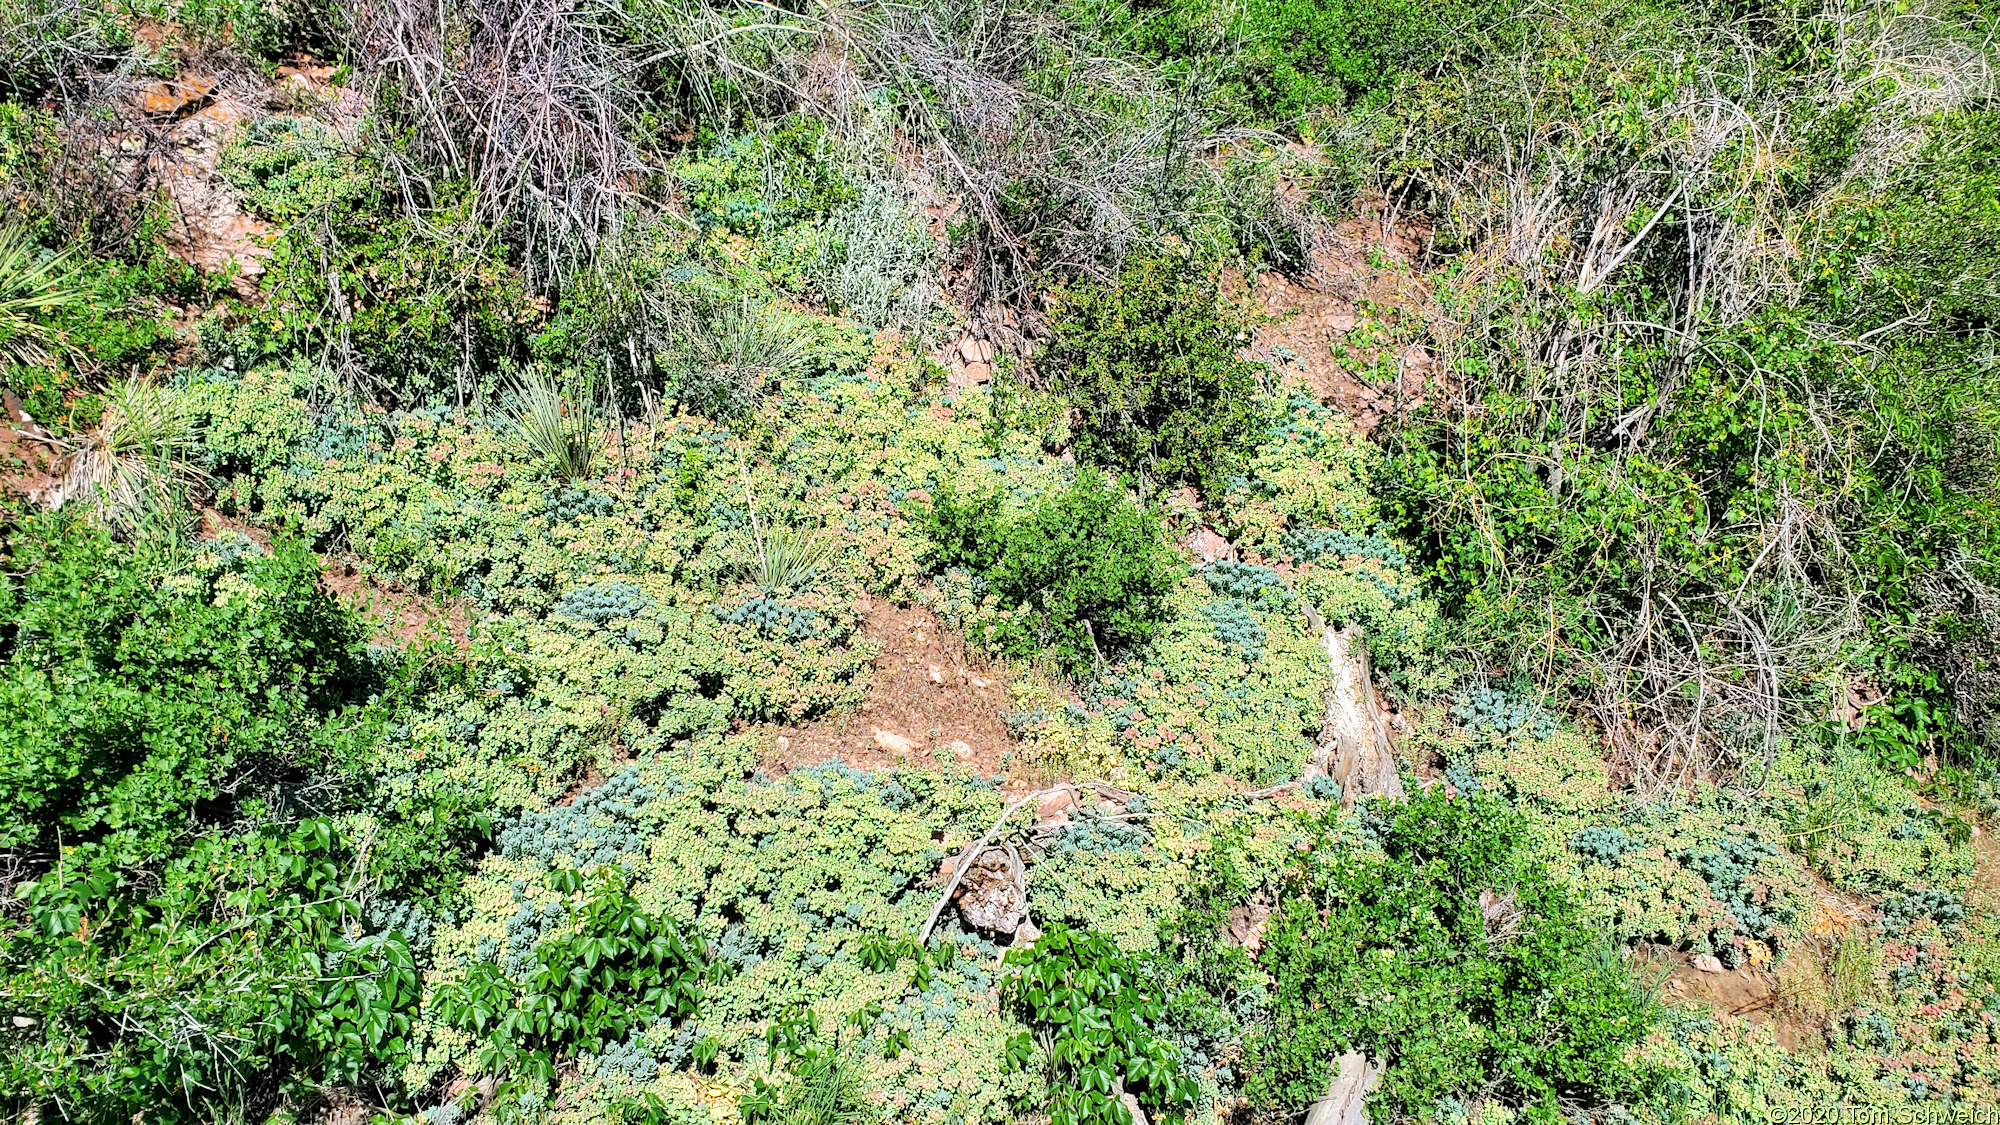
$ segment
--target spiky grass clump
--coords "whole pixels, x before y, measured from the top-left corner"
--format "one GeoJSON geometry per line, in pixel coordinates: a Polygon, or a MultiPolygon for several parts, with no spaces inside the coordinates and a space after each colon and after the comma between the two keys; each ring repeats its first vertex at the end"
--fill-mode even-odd
{"type": "Polygon", "coordinates": [[[568,481],[590,479],[598,450],[597,434],[599,414],[594,388],[587,385],[578,393],[570,393],[555,376],[541,369],[532,369],[515,381],[513,403],[506,413],[518,436],[543,460],[556,480],[568,481]]]}
{"type": "Polygon", "coordinates": [[[50,361],[51,349],[62,351],[66,347],[56,332],[38,320],[36,314],[84,305],[90,301],[90,291],[78,279],[69,252],[44,258],[24,228],[11,223],[0,226],[0,368],[42,365],[50,361]]]}
{"type": "Polygon", "coordinates": [[[751,566],[750,578],[760,588],[766,590],[802,590],[814,582],[831,558],[834,544],[825,535],[810,530],[783,526],[774,526],[758,534],[758,556],[751,566]]]}
{"type": "Polygon", "coordinates": [[[203,434],[202,420],[185,397],[173,390],[134,379],[115,386],[106,393],[106,404],[98,422],[73,446],[64,460],[64,472],[45,498],[53,509],[75,501],[92,504],[99,517],[112,526],[128,529],[159,522],[156,518],[174,508],[175,494],[206,483],[207,475],[193,463],[200,451],[203,434]]]}

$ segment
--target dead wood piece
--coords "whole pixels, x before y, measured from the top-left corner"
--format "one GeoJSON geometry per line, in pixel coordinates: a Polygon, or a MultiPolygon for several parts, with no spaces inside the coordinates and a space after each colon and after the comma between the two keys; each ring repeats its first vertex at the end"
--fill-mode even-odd
{"type": "Polygon", "coordinates": [[[962,916],[971,928],[990,933],[1014,934],[1027,916],[1027,899],[1024,865],[1017,849],[1010,844],[1002,847],[989,847],[976,858],[962,880],[955,900],[962,916]]]}
{"type": "Polygon", "coordinates": [[[1342,808],[1351,808],[1360,796],[1379,795],[1398,800],[1405,796],[1383,712],[1373,684],[1369,649],[1358,623],[1339,630],[1331,629],[1309,605],[1304,612],[1328,656],[1334,680],[1327,694],[1327,709],[1321,732],[1321,746],[1305,772],[1306,776],[1325,775],[1340,783],[1342,808]]]}
{"type": "Polygon", "coordinates": [[[1338,1071],[1330,1082],[1328,1092],[1315,1102],[1306,1116],[1305,1125],[1368,1125],[1369,1119],[1366,1110],[1367,1098],[1379,1081],[1382,1068],[1380,1063],[1368,1060],[1361,1052],[1351,1051],[1341,1055],[1338,1071]]]}
{"type": "Polygon", "coordinates": [[[1037,803],[1053,794],[1066,792],[1074,801],[1085,788],[1093,791],[1098,797],[1129,807],[1137,794],[1100,782],[1067,783],[1028,793],[1006,807],[990,829],[979,839],[962,851],[951,866],[952,875],[920,931],[917,939],[920,944],[926,943],[945,907],[952,902],[975,857],[984,855],[1009,819],[1026,806],[1037,803]]]}
{"type": "Polygon", "coordinates": [[[1226,939],[1232,944],[1242,948],[1254,958],[1260,950],[1268,921],[1272,913],[1272,907],[1265,903],[1238,904],[1231,909],[1225,929],[1226,939]]]}

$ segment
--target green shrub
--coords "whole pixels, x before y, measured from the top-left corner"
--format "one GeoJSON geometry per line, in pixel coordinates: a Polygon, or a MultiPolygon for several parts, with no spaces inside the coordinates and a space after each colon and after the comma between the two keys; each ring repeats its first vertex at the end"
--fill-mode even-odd
{"type": "Polygon", "coordinates": [[[53,850],[60,843],[111,841],[138,858],[160,854],[186,835],[198,810],[228,815],[214,806],[226,787],[243,795],[306,770],[334,770],[353,753],[352,732],[326,724],[363,685],[356,624],[321,585],[316,559],[300,545],[286,543],[267,556],[253,547],[225,561],[212,548],[185,569],[149,545],[118,544],[104,530],[56,515],[14,526],[8,535],[19,584],[0,612],[0,846],[53,850]]]}
{"type": "MultiPolygon", "coordinates": [[[[482,1064],[496,1072],[515,1070],[538,1082],[553,1081],[559,1063],[580,1051],[595,1052],[659,1021],[682,1019],[696,1012],[710,968],[705,949],[684,939],[671,920],[658,919],[641,909],[614,868],[600,867],[590,893],[578,904],[565,928],[534,946],[532,966],[521,981],[512,980],[494,961],[478,962],[435,1002],[444,1021],[483,1038],[482,1064]]],[[[574,895],[585,887],[583,877],[568,869],[551,872],[549,885],[560,894],[574,895]]]]}
{"type": "Polygon", "coordinates": [[[496,387],[501,365],[525,353],[527,329],[543,315],[520,277],[486,233],[474,228],[476,204],[469,188],[446,181],[411,209],[392,178],[377,163],[302,126],[294,131],[267,129],[236,155],[232,173],[243,183],[253,205],[288,223],[274,246],[262,284],[267,297],[233,333],[227,358],[239,368],[298,353],[331,358],[350,373],[356,388],[383,404],[410,407],[441,397],[459,403],[496,387]]]}
{"type": "Polygon", "coordinates": [[[1177,580],[1178,563],[1155,517],[1134,506],[1119,487],[1095,471],[1083,469],[1070,488],[1042,497],[1024,514],[1004,516],[997,493],[961,497],[947,487],[937,494],[927,515],[936,565],[971,569],[1006,611],[984,638],[997,649],[1026,659],[1047,651],[1063,669],[1075,673],[1090,669],[1107,656],[1148,642],[1168,616],[1166,598],[1177,580]]]}
{"type": "Polygon", "coordinates": [[[1051,321],[1052,341],[1038,364],[1051,387],[1066,398],[1081,418],[1076,428],[1076,452],[1085,459],[1139,475],[1142,482],[1192,482],[1217,493],[1241,442],[1260,427],[1254,368],[1235,354],[1248,341],[1247,322],[1225,304],[1215,273],[1186,253],[1134,253],[1113,285],[1077,284],[1057,290],[1051,321]]]}
{"type": "Polygon", "coordinates": [[[1642,1105],[1657,1093],[1659,1075],[1629,1062],[1628,1054],[1647,1034],[1656,1009],[1600,935],[1582,923],[1570,898],[1523,850],[1523,818],[1501,799],[1482,793],[1451,796],[1439,785],[1401,803],[1370,806],[1363,821],[1381,847],[1358,856],[1341,847],[1305,850],[1285,873],[1260,960],[1273,973],[1272,1025],[1246,1045],[1247,1097],[1266,1105],[1301,1108],[1325,1092],[1332,1059],[1345,1050],[1361,1050],[1387,1063],[1379,1098],[1398,1116],[1425,1112],[1443,1098],[1476,1096],[1528,1108],[1539,1118],[1557,1121],[1568,1106],[1642,1105]]]}
{"type": "Polygon", "coordinates": [[[1073,12],[1073,18],[1104,24],[1110,35],[1166,65],[1198,70],[1216,83],[1236,113],[1254,123],[1311,135],[1313,114],[1355,103],[1378,104],[1390,95],[1405,73],[1423,75],[1449,59],[1468,57],[1483,40],[1514,29],[1509,21],[1518,6],[1505,0],[1253,0],[1227,4],[1209,0],[1122,0],[1073,12]]]}
{"type": "Polygon", "coordinates": [[[1017,970],[1003,985],[1005,1003],[1030,1028],[1009,1039],[1005,1053],[1010,1068],[1045,1070],[1048,1083],[1047,1111],[1052,1125],[1131,1125],[1131,1114],[1118,1095],[1120,1090],[1134,1093],[1152,1120],[1178,1125],[1196,1097],[1196,1083],[1182,1070],[1179,1049],[1155,1031],[1165,1015],[1164,999],[1142,963],[1100,935],[1055,924],[1028,949],[1009,950],[1004,960],[1017,970]]]}
{"type": "Polygon", "coordinates": [[[363,935],[355,907],[354,855],[322,819],[288,829],[271,827],[240,837],[209,836],[138,878],[116,853],[94,844],[68,849],[63,865],[15,889],[24,909],[0,936],[0,1110],[91,1122],[145,1118],[165,1122],[211,1121],[236,1115],[268,1076],[307,1082],[387,1082],[408,1055],[407,1036],[417,1001],[418,975],[406,938],[394,931],[363,935]]]}

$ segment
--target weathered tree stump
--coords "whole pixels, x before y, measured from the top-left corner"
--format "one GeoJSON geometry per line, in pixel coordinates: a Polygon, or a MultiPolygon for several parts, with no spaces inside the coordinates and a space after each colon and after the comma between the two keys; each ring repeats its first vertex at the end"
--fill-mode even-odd
{"type": "Polygon", "coordinates": [[[1341,806],[1350,810],[1359,797],[1378,794],[1398,800],[1406,795],[1398,773],[1385,719],[1373,682],[1370,652],[1359,624],[1351,624],[1340,630],[1331,629],[1311,606],[1305,606],[1304,613],[1329,658],[1332,674],[1321,732],[1321,744],[1304,776],[1328,776],[1341,785],[1341,806]]]}

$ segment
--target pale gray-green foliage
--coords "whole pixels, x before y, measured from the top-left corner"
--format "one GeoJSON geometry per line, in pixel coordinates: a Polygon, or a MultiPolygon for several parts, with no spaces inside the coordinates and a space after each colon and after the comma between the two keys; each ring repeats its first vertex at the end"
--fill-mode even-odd
{"type": "Polygon", "coordinates": [[[672,374],[676,398],[692,412],[714,419],[735,418],[753,411],[776,382],[796,372],[807,356],[808,340],[797,316],[774,305],[753,303],[748,294],[736,299],[719,299],[697,308],[688,316],[664,365],[672,374]]]}
{"type": "Polygon", "coordinates": [[[884,179],[870,179],[862,185],[854,200],[835,211],[828,219],[827,246],[820,282],[829,298],[846,314],[873,328],[891,328],[919,336],[934,326],[941,308],[936,276],[940,253],[904,190],[884,179]]]}

